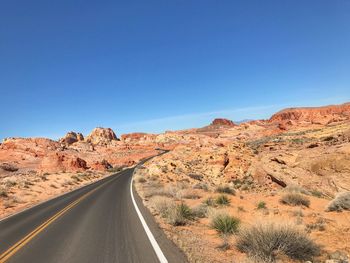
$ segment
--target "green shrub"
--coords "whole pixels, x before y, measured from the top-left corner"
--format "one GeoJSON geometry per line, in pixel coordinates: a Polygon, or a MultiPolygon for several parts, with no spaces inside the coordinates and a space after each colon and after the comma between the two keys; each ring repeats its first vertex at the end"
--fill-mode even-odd
{"type": "Polygon", "coordinates": [[[298,260],[303,261],[310,260],[315,256],[319,255],[320,250],[318,245],[317,245],[303,232],[295,226],[286,224],[280,224],[269,223],[265,224],[258,224],[249,228],[244,229],[239,232],[236,245],[239,251],[247,253],[249,257],[253,258],[259,262],[275,262],[276,258],[276,254],[281,252],[293,260],[298,260]]]}
{"type": "Polygon", "coordinates": [[[280,201],[281,201],[281,203],[294,206],[302,205],[308,207],[309,207],[310,203],[310,200],[305,196],[301,194],[297,193],[288,193],[283,196],[282,197],[280,201]]]}
{"type": "Polygon", "coordinates": [[[222,194],[223,195],[220,195],[216,198],[215,203],[218,205],[228,205],[230,204],[230,200],[229,199],[226,195],[222,194]]]}
{"type": "Polygon", "coordinates": [[[262,201],[260,201],[257,205],[257,209],[266,209],[267,207],[266,206],[266,202],[262,201]]]}
{"type": "Polygon", "coordinates": [[[221,193],[229,194],[233,195],[235,194],[235,190],[232,188],[228,186],[220,186],[216,188],[216,192],[221,193]]]}
{"type": "Polygon", "coordinates": [[[236,233],[240,224],[240,220],[238,218],[230,216],[227,214],[223,213],[219,213],[213,217],[211,223],[211,227],[217,231],[220,235],[230,235],[236,233]]]}

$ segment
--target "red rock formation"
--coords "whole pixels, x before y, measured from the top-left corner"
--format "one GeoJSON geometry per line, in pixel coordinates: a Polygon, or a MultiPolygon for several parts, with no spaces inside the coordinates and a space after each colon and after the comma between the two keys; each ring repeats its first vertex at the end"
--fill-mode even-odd
{"type": "Polygon", "coordinates": [[[47,172],[51,172],[72,171],[82,171],[88,169],[86,161],[74,155],[71,155],[59,152],[51,152],[53,153],[49,153],[43,158],[39,167],[39,171],[40,170],[47,172]]]}
{"type": "Polygon", "coordinates": [[[93,144],[107,144],[111,142],[112,141],[117,141],[118,139],[115,134],[113,130],[110,128],[103,128],[100,127],[96,128],[87,136],[86,141],[93,144]]]}
{"type": "Polygon", "coordinates": [[[83,135],[81,133],[77,133],[70,131],[72,132],[68,132],[64,137],[59,140],[59,142],[66,145],[70,145],[74,143],[79,141],[83,141],[84,139],[83,135]]]}
{"type": "Polygon", "coordinates": [[[133,133],[125,134],[121,135],[121,141],[124,142],[147,141],[153,141],[156,137],[156,135],[154,134],[142,133],[138,132],[140,133],[133,133]]]}
{"type": "Polygon", "coordinates": [[[291,108],[285,109],[273,115],[268,121],[274,123],[279,123],[291,121],[298,122],[296,123],[304,122],[316,124],[326,124],[332,122],[348,120],[350,119],[350,103],[346,103],[341,105],[333,105],[321,107],[291,108]]]}
{"type": "Polygon", "coordinates": [[[219,118],[215,118],[217,119],[214,119],[212,123],[211,124],[211,125],[216,126],[228,126],[233,127],[237,125],[232,121],[227,119],[219,118]]]}
{"type": "Polygon", "coordinates": [[[91,168],[94,170],[100,170],[102,171],[107,170],[111,168],[112,168],[112,166],[107,160],[103,159],[102,161],[98,161],[94,162],[90,165],[90,169],[91,168]]]}

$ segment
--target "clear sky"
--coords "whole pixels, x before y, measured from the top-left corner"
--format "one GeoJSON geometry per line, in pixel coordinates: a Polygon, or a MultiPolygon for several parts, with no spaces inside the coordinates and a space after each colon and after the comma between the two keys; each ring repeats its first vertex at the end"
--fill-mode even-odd
{"type": "Polygon", "coordinates": [[[57,138],[72,130],[87,133],[96,126],[111,127],[118,134],[134,131],[159,132],[165,130],[204,126],[215,117],[226,117],[234,120],[266,118],[279,109],[290,106],[310,106],[345,102],[350,100],[350,0],[255,0],[219,0],[192,0],[88,1],[67,0],[53,1],[3,0],[0,4],[0,138],[39,136],[57,138]]]}

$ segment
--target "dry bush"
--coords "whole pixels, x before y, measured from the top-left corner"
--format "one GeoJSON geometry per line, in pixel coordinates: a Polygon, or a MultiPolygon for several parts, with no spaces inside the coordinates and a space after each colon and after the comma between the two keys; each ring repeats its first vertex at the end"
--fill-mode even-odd
{"type": "Polygon", "coordinates": [[[228,194],[235,195],[235,190],[229,186],[225,185],[227,186],[220,186],[216,188],[216,192],[221,193],[222,193],[228,194]]]}
{"type": "Polygon", "coordinates": [[[5,208],[5,209],[15,207],[17,203],[23,202],[16,197],[17,196],[12,196],[12,197],[6,200],[4,200],[3,204],[5,208]]]}
{"type": "Polygon", "coordinates": [[[190,173],[191,174],[188,174],[189,177],[195,180],[202,181],[203,179],[203,175],[190,173]]]}
{"type": "Polygon", "coordinates": [[[257,262],[276,262],[276,255],[281,254],[290,258],[290,259],[303,261],[310,260],[315,256],[319,255],[320,249],[306,234],[294,225],[286,224],[266,223],[262,224],[260,223],[253,226],[241,230],[238,235],[236,246],[242,252],[247,253],[249,257],[253,259],[257,262]]]}
{"type": "Polygon", "coordinates": [[[181,204],[176,204],[172,205],[168,208],[165,216],[168,223],[174,226],[179,226],[186,225],[189,221],[193,219],[193,217],[192,210],[184,203],[179,203],[181,204]]]}
{"type": "Polygon", "coordinates": [[[182,198],[189,199],[199,199],[201,196],[197,193],[190,190],[186,190],[181,193],[182,198]]]}
{"type": "Polygon", "coordinates": [[[1,187],[0,190],[0,197],[8,197],[8,193],[7,189],[1,187]]]}
{"type": "Polygon", "coordinates": [[[216,206],[216,203],[214,198],[210,197],[209,197],[203,201],[203,205],[204,204],[207,206],[213,207],[216,206]]]}
{"type": "Polygon", "coordinates": [[[150,200],[151,206],[155,208],[159,214],[163,217],[165,217],[169,208],[170,206],[171,208],[172,203],[170,199],[165,197],[155,196],[150,200]]]}
{"type": "Polygon", "coordinates": [[[323,218],[319,218],[315,221],[317,222],[307,224],[306,227],[306,231],[309,233],[315,230],[320,231],[324,231],[326,228],[326,220],[323,218]]]}
{"type": "Polygon", "coordinates": [[[143,177],[139,177],[138,179],[137,177],[137,182],[140,183],[144,183],[148,181],[143,177]]]}
{"type": "Polygon", "coordinates": [[[201,205],[198,205],[192,208],[192,213],[194,217],[200,218],[204,218],[208,216],[208,206],[204,204],[199,204],[201,205]]]}
{"type": "Polygon", "coordinates": [[[14,180],[9,178],[6,180],[4,180],[4,185],[8,188],[12,187],[17,185],[17,184],[16,180],[14,180]]]}
{"type": "Polygon", "coordinates": [[[292,215],[298,217],[303,217],[304,216],[303,212],[299,207],[299,209],[292,211],[292,215]]]}
{"type": "Polygon", "coordinates": [[[24,180],[19,182],[19,186],[20,188],[24,188],[28,189],[30,186],[34,185],[31,181],[27,180],[24,180]]]}
{"type": "Polygon", "coordinates": [[[310,203],[310,200],[305,196],[299,193],[288,193],[284,195],[283,195],[281,199],[280,200],[281,203],[294,206],[302,205],[308,207],[309,207],[310,203]]]}
{"type": "Polygon", "coordinates": [[[193,188],[194,189],[200,189],[206,191],[208,191],[208,185],[204,183],[198,183],[194,185],[193,188]]]}
{"type": "Polygon", "coordinates": [[[302,187],[297,185],[288,185],[284,190],[285,192],[292,193],[298,193],[308,195],[310,195],[310,192],[302,187]]]}
{"type": "Polygon", "coordinates": [[[344,193],[339,193],[328,205],[326,209],[326,211],[337,211],[350,210],[350,192],[342,192],[344,193]]]}

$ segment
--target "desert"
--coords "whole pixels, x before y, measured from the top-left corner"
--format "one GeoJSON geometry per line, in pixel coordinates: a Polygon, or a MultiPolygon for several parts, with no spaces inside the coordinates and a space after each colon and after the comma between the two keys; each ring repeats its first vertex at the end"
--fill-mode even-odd
{"type": "Polygon", "coordinates": [[[154,134],[140,133],[122,134],[119,139],[111,128],[96,128],[88,136],[75,132],[69,132],[57,141],[45,138],[7,138],[0,144],[0,216],[4,217],[79,187],[99,180],[128,167],[132,167],[147,157],[156,156],[137,169],[135,175],[135,186],[144,203],[167,236],[184,252],[190,262],[233,262],[277,262],[297,262],[301,260],[313,262],[347,262],[350,251],[350,203],[350,103],[313,108],[289,108],[276,113],[270,119],[250,121],[236,124],[230,120],[218,118],[205,127],[154,134]],[[269,231],[287,231],[287,238],[299,238],[306,248],[298,253],[280,243],[280,248],[266,248],[262,253],[258,240],[254,247],[252,238],[258,233],[265,233],[261,238],[263,243],[269,231]],[[219,222],[226,224],[223,229],[219,222]]]}

